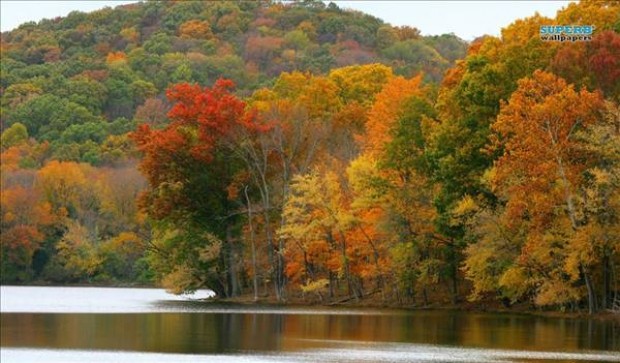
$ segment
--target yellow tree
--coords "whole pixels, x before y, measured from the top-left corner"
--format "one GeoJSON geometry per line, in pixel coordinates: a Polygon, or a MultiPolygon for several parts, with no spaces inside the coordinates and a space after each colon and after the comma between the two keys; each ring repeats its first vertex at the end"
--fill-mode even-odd
{"type": "Polygon", "coordinates": [[[146,182],[144,178],[134,166],[130,166],[111,169],[99,169],[99,183],[97,183],[97,195],[101,202],[99,213],[99,219],[103,230],[100,232],[110,235],[116,235],[123,232],[137,231],[145,218],[144,214],[140,211],[136,202],[139,195],[146,187],[146,182]]]}
{"type": "Polygon", "coordinates": [[[87,279],[95,275],[102,263],[102,257],[98,254],[96,246],[87,228],[74,220],[70,220],[67,224],[67,231],[56,246],[57,254],[55,257],[56,262],[60,264],[63,268],[65,273],[69,275],[64,278],[75,279],[87,279]]]}
{"type": "Polygon", "coordinates": [[[558,24],[574,24],[593,25],[597,33],[605,30],[617,28],[618,21],[620,20],[620,3],[612,0],[581,0],[581,1],[570,4],[558,12],[557,17],[558,24]]]}
{"type": "Polygon", "coordinates": [[[367,106],[371,105],[374,101],[374,97],[393,76],[392,68],[381,64],[369,64],[367,65],[359,65],[340,68],[331,71],[328,77],[331,80],[337,85],[339,92],[339,96],[343,104],[355,102],[367,106]]]}
{"type": "Polygon", "coordinates": [[[322,287],[327,284],[330,291],[330,297],[337,293],[334,289],[338,282],[338,278],[343,278],[348,287],[349,295],[361,296],[362,292],[358,281],[352,276],[350,267],[351,251],[347,234],[354,222],[353,218],[348,209],[348,201],[342,190],[341,183],[337,174],[331,171],[321,173],[317,169],[311,173],[294,177],[291,186],[291,192],[284,207],[283,216],[286,222],[277,233],[287,241],[286,254],[293,261],[287,269],[289,276],[297,276],[304,287],[322,287]],[[301,273],[296,269],[303,269],[301,273]]]}
{"type": "Polygon", "coordinates": [[[351,198],[350,211],[353,217],[349,238],[354,242],[354,253],[355,257],[353,271],[364,280],[376,281],[376,286],[381,292],[384,299],[389,276],[394,274],[392,261],[389,251],[393,233],[388,233],[389,221],[390,198],[381,185],[385,185],[377,161],[364,153],[348,165],[347,172],[348,189],[352,195],[351,198]]]}
{"type": "Polygon", "coordinates": [[[53,160],[49,162],[37,172],[37,184],[44,194],[46,198],[56,210],[62,208],[73,214],[75,213],[80,206],[80,197],[84,191],[88,189],[87,180],[85,172],[90,167],[72,162],[61,162],[53,160]]]}
{"type": "Polygon", "coordinates": [[[579,201],[583,208],[584,219],[588,221],[587,225],[581,228],[569,242],[567,260],[565,266],[566,271],[573,276],[578,275],[580,265],[586,265],[588,269],[597,270],[600,274],[599,284],[600,288],[600,308],[605,309],[612,306],[612,289],[615,284],[613,271],[620,262],[620,207],[620,106],[610,101],[606,101],[603,118],[578,136],[583,143],[582,153],[591,157],[592,164],[585,174],[585,183],[579,196],[579,201]]]}
{"type": "Polygon", "coordinates": [[[195,20],[190,20],[184,23],[179,26],[179,35],[181,38],[198,39],[209,39],[213,37],[213,35],[209,23],[210,22],[197,20],[193,19],[195,20]]]}

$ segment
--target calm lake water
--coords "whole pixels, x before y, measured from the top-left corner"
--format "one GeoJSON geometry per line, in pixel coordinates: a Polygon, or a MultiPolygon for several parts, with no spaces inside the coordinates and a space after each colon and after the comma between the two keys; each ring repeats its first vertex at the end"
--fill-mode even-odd
{"type": "Polygon", "coordinates": [[[0,335],[1,339],[0,359],[2,363],[21,362],[325,362],[620,362],[620,322],[584,319],[552,318],[513,314],[472,313],[453,311],[416,311],[373,309],[309,308],[218,304],[194,300],[209,295],[204,291],[193,297],[178,297],[157,289],[113,288],[17,287],[2,286],[1,291],[0,335]]]}

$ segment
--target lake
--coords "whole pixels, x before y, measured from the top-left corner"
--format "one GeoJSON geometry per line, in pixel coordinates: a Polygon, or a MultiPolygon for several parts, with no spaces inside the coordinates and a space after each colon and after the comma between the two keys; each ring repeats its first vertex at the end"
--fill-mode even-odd
{"type": "Polygon", "coordinates": [[[193,297],[171,295],[159,289],[74,287],[25,287],[1,286],[0,359],[1,363],[20,362],[309,362],[614,362],[620,362],[620,322],[611,320],[556,318],[515,314],[476,313],[456,311],[304,307],[289,307],[258,305],[223,304],[195,300],[209,295],[203,290],[193,297]]]}

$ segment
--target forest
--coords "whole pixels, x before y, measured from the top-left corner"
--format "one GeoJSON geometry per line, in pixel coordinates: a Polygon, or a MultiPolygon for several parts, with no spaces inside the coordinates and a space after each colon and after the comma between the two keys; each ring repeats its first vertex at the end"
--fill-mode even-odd
{"type": "Polygon", "coordinates": [[[519,305],[532,309],[592,312],[620,308],[620,14],[620,2],[587,0],[569,4],[550,19],[536,14],[503,28],[499,37],[485,35],[469,43],[452,34],[424,37],[416,27],[395,27],[369,15],[318,1],[218,2],[149,1],[24,24],[0,35],[1,196],[1,284],[56,284],[157,285],[179,294],[206,287],[224,298],[327,304],[340,301],[367,301],[392,306],[519,305]],[[590,41],[562,42],[541,40],[540,27],[565,24],[592,25],[595,30],[590,41]]]}

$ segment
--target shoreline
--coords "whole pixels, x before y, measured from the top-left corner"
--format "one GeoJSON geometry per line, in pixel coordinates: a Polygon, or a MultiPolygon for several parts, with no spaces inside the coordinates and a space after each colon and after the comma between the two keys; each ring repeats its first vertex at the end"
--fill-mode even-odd
{"type": "Polygon", "coordinates": [[[534,309],[529,308],[530,304],[516,304],[510,307],[502,307],[500,302],[485,301],[480,304],[476,304],[468,302],[462,302],[456,305],[435,303],[426,305],[401,304],[365,299],[358,300],[352,299],[342,302],[311,302],[293,298],[286,301],[278,301],[272,297],[261,297],[255,302],[252,294],[244,294],[239,296],[230,298],[220,298],[216,297],[205,299],[204,302],[245,305],[250,306],[255,305],[288,307],[304,307],[341,308],[369,308],[414,311],[432,310],[437,311],[453,311],[477,313],[504,314],[515,314],[549,318],[591,319],[596,320],[615,321],[620,325],[620,313],[609,310],[599,311],[589,315],[586,311],[565,311],[534,309]]]}
{"type": "MultiPolygon", "coordinates": [[[[243,294],[238,296],[229,298],[217,297],[218,296],[197,299],[197,301],[208,303],[234,304],[252,306],[304,307],[341,308],[365,308],[402,310],[409,311],[422,311],[426,310],[443,311],[455,311],[477,313],[504,314],[513,314],[552,318],[591,319],[595,320],[616,321],[620,325],[620,311],[602,310],[589,315],[586,311],[570,311],[548,310],[534,307],[529,303],[521,303],[504,307],[500,301],[486,300],[475,303],[466,301],[455,304],[431,303],[427,305],[405,304],[383,301],[377,298],[369,297],[357,300],[353,298],[341,298],[335,301],[309,301],[296,297],[290,297],[284,301],[279,301],[272,296],[260,296],[255,302],[252,294],[243,294]]],[[[164,289],[155,285],[126,283],[116,284],[83,283],[67,284],[44,283],[40,282],[29,284],[4,284],[0,286],[39,287],[74,287],[154,289],[164,289]]]]}

